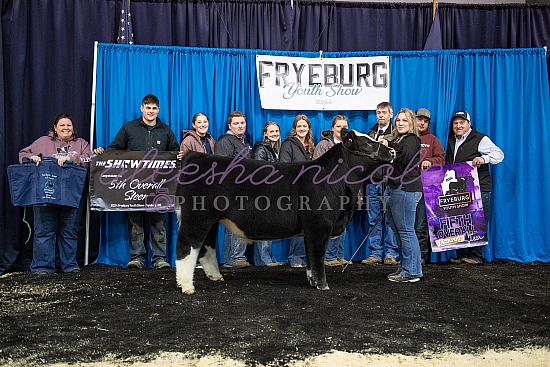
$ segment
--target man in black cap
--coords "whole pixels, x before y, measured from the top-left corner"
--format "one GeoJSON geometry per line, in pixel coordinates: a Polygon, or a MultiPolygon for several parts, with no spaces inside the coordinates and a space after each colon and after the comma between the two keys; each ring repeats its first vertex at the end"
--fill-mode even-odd
{"type": "MultiPolygon", "coordinates": [[[[452,117],[452,132],[448,140],[446,154],[446,164],[450,164],[462,162],[472,161],[473,166],[477,167],[484,215],[487,224],[489,221],[491,209],[490,200],[492,185],[488,164],[498,164],[504,159],[504,155],[501,149],[493,143],[489,137],[471,127],[471,121],[469,113],[463,110],[454,113],[452,117]]],[[[483,246],[478,246],[457,250],[458,257],[451,262],[463,262],[473,264],[484,263],[483,246]]]]}

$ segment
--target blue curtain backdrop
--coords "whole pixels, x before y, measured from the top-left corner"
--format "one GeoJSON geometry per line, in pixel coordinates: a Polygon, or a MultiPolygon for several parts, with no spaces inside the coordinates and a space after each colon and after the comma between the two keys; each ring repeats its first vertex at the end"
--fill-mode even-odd
{"type": "MultiPolygon", "coordinates": [[[[32,254],[32,240],[25,244],[30,231],[22,220],[24,211],[11,205],[5,167],[17,161],[18,151],[46,132],[60,111],[71,113],[79,136],[89,140],[94,41],[116,43],[122,0],[3,0],[0,18],[0,46],[2,70],[0,77],[0,147],[0,202],[0,253],[0,274],[20,268],[28,268],[32,254]]],[[[252,0],[225,1],[207,0],[131,0],[131,8],[135,38],[138,44],[202,47],[338,52],[372,50],[419,50],[423,48],[432,24],[431,3],[416,4],[324,1],[252,0]]],[[[443,49],[520,48],[550,46],[550,4],[454,4],[438,4],[442,45],[443,49]]],[[[90,255],[95,260],[98,248],[98,240],[92,232],[90,255]]],[[[84,243],[82,235],[77,258],[83,263],[84,243]]],[[[546,117],[540,114],[530,123],[542,126],[546,117]]],[[[99,227],[100,216],[94,212],[91,219],[94,227],[99,227]]],[[[538,134],[532,139],[546,139],[538,134]]],[[[32,223],[32,214],[26,218],[32,223]]]]}
{"type": "MultiPolygon", "coordinates": [[[[535,119],[549,114],[550,104],[545,53],[543,49],[485,50],[467,50],[324,53],[323,58],[389,55],[391,68],[390,97],[395,109],[427,107],[432,113],[432,130],[445,146],[449,132],[451,113],[457,109],[467,109],[472,117],[472,123],[478,130],[487,134],[505,152],[505,160],[493,168],[493,212],[490,224],[490,244],[486,249],[487,259],[508,259],[526,262],[539,260],[550,261],[550,244],[544,241],[550,234],[550,227],[544,217],[548,201],[543,190],[550,181],[550,171],[542,169],[546,164],[540,152],[549,132],[545,124],[534,123],[535,119]]],[[[251,142],[259,141],[263,124],[269,120],[276,120],[281,126],[283,137],[289,132],[295,114],[302,112],[310,117],[317,142],[322,130],[329,128],[332,117],[338,113],[347,114],[352,128],[366,132],[376,121],[373,111],[293,111],[261,109],[255,73],[255,54],[318,57],[318,53],[262,50],[218,49],[99,44],[97,65],[96,146],[107,146],[124,122],[138,117],[141,98],[148,93],[155,93],[160,99],[160,117],[181,137],[181,130],[191,128],[191,115],[202,110],[209,116],[211,134],[216,138],[226,131],[228,112],[241,109],[247,116],[247,129],[251,142]]],[[[124,266],[128,259],[126,222],[122,213],[103,213],[101,221],[100,252],[97,262],[124,266]]],[[[365,211],[358,211],[349,227],[346,242],[346,258],[354,252],[365,236],[365,211]]],[[[168,246],[169,261],[174,262],[177,225],[174,214],[168,214],[169,231],[168,246]]],[[[286,255],[285,242],[277,242],[274,249],[279,260],[284,260],[286,255]]],[[[366,242],[353,260],[365,258],[369,253],[366,242]]],[[[446,254],[435,254],[432,260],[446,260],[446,254]]],[[[218,253],[221,258],[223,246],[218,246],[218,253]]],[[[221,245],[223,230],[218,237],[221,245]]]]}

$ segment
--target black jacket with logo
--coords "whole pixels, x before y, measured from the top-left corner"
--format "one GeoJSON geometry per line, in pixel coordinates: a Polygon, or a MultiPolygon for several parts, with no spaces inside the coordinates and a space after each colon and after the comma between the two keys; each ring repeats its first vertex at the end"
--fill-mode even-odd
{"type": "Polygon", "coordinates": [[[179,145],[175,136],[170,127],[157,118],[155,126],[150,129],[143,121],[142,117],[128,122],[122,126],[114,139],[106,150],[148,151],[153,148],[161,151],[179,151],[179,145]]]}

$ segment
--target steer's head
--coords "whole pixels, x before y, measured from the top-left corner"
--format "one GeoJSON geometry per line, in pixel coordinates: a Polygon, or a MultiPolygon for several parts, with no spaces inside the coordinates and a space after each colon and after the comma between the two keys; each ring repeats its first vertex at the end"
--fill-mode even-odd
{"type": "Polygon", "coordinates": [[[395,150],[387,147],[365,134],[352,130],[342,129],[341,133],[342,139],[342,143],[345,149],[356,155],[365,156],[384,163],[391,163],[396,156],[395,150]]]}

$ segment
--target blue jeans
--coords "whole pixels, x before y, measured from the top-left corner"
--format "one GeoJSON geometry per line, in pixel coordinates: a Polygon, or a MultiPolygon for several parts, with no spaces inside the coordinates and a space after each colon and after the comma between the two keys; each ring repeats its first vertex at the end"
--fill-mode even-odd
{"type": "Polygon", "coordinates": [[[388,217],[391,225],[396,235],[401,261],[399,267],[402,275],[409,277],[422,277],[421,257],[419,244],[414,227],[415,223],[416,211],[417,204],[421,197],[422,192],[408,192],[401,190],[401,188],[394,189],[387,187],[384,195],[387,201],[388,209],[388,217]]]}
{"type": "Polygon", "coordinates": [[[370,255],[375,257],[380,260],[387,256],[391,256],[399,260],[399,254],[396,239],[389,222],[387,214],[382,222],[380,216],[383,210],[382,184],[367,184],[366,188],[368,199],[368,212],[369,228],[374,228],[369,237],[369,243],[370,255]]]}
{"type": "MultiPolygon", "coordinates": [[[[476,246],[457,250],[457,258],[470,258],[482,263],[486,260],[483,252],[485,246],[476,246]]],[[[481,192],[481,196],[484,216],[486,224],[487,236],[488,238],[488,226],[490,221],[491,209],[491,192],[481,192]]]]}
{"type": "Polygon", "coordinates": [[[226,228],[224,239],[224,265],[232,266],[235,262],[240,261],[247,261],[245,254],[247,244],[239,237],[235,235],[230,231],[226,228]]]}
{"type": "Polygon", "coordinates": [[[272,257],[271,249],[272,241],[258,241],[254,243],[254,264],[258,266],[265,265],[276,261],[272,257]]]}
{"type": "Polygon", "coordinates": [[[306,264],[306,254],[304,241],[304,237],[292,237],[289,241],[289,249],[288,258],[290,265],[297,265],[306,264]]]}
{"type": "Polygon", "coordinates": [[[344,242],[347,229],[346,228],[341,235],[334,239],[329,239],[326,250],[325,256],[325,260],[330,261],[330,260],[343,259],[344,257],[344,242]]]}
{"type": "Polygon", "coordinates": [[[33,207],[34,219],[34,234],[33,257],[30,269],[32,273],[42,272],[53,273],[55,270],[55,263],[56,245],[57,243],[62,270],[66,272],[79,268],[76,258],[76,254],[78,241],[78,232],[80,221],[80,208],[74,208],[63,206],[38,206],[33,207]]]}
{"type": "Polygon", "coordinates": [[[144,240],[144,230],[145,226],[149,225],[150,231],[150,239],[149,243],[152,255],[151,261],[153,265],[157,262],[161,260],[165,261],[166,253],[166,240],[165,217],[165,213],[137,211],[131,211],[127,213],[129,237],[130,237],[130,261],[135,260],[140,260],[144,265],[145,261],[146,251],[144,240]]]}

